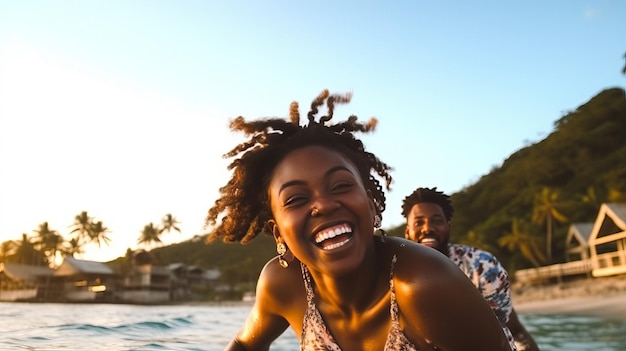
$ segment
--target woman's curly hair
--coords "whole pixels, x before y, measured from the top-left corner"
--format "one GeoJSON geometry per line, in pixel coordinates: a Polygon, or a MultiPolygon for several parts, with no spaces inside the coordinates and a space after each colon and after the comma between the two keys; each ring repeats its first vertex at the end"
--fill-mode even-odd
{"type": "Polygon", "coordinates": [[[332,125],[328,123],[333,116],[335,105],[349,103],[352,94],[336,95],[324,90],[311,104],[311,109],[307,116],[309,124],[300,127],[300,117],[298,103],[293,101],[290,107],[290,121],[277,118],[272,118],[249,121],[240,116],[230,122],[230,130],[244,132],[250,139],[240,144],[224,155],[225,159],[238,156],[227,168],[233,172],[228,184],[220,188],[220,197],[209,210],[204,227],[213,227],[207,237],[207,243],[221,237],[224,242],[238,242],[245,244],[262,232],[270,234],[266,229],[266,222],[272,218],[267,190],[273,171],[279,162],[290,152],[298,148],[311,145],[319,145],[336,150],[344,155],[355,164],[367,190],[371,192],[376,206],[377,214],[381,215],[385,208],[385,195],[379,181],[372,175],[372,170],[385,180],[388,191],[393,178],[389,173],[391,168],[365,149],[362,142],[354,137],[354,132],[369,132],[375,129],[377,121],[374,117],[364,124],[357,122],[357,116],[351,115],[346,121],[332,125]],[[326,101],[327,115],[319,117],[319,122],[314,121],[319,109],[326,101]],[[221,222],[217,223],[221,215],[221,222]]]}

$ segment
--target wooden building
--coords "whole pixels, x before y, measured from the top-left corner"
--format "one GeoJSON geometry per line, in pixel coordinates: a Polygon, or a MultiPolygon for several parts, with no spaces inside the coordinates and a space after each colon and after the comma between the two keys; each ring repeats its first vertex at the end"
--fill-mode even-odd
{"type": "Polygon", "coordinates": [[[592,263],[592,276],[598,277],[622,274],[626,273],[626,203],[605,203],[601,205],[600,210],[592,229],[589,239],[590,258],[592,263]]]}

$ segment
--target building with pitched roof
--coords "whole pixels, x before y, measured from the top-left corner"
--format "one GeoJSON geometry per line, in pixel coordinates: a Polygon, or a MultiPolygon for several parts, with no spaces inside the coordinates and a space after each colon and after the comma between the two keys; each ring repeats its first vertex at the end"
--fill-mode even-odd
{"type": "Polygon", "coordinates": [[[626,273],[626,203],[605,203],[601,205],[600,210],[592,229],[589,239],[590,258],[592,263],[592,275],[595,277],[614,275],[626,273]]]}

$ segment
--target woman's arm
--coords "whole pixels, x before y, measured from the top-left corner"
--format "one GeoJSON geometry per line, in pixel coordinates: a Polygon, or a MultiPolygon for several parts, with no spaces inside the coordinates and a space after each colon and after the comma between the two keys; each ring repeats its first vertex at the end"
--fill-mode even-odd
{"type": "MultiPolygon", "coordinates": [[[[282,268],[272,259],[263,269],[257,282],[255,302],[242,328],[235,338],[226,346],[225,350],[254,351],[268,351],[271,343],[281,335],[290,325],[285,316],[292,314],[298,306],[292,303],[294,294],[298,292],[293,283],[289,284],[290,280],[294,274],[292,270],[299,267],[282,268]],[[293,287],[288,290],[284,287],[293,287]]],[[[299,278],[300,285],[303,285],[298,270],[295,276],[299,278]]],[[[300,309],[304,310],[306,306],[302,305],[300,309]]]]}
{"type": "Polygon", "coordinates": [[[259,303],[255,303],[254,307],[248,316],[244,326],[238,334],[228,345],[224,350],[257,351],[265,351],[269,350],[271,343],[281,335],[289,325],[285,319],[273,313],[269,313],[258,307],[259,303]]]}
{"type": "Polygon", "coordinates": [[[226,346],[225,351],[248,351],[239,341],[237,337],[233,338],[230,343],[226,346]]]}

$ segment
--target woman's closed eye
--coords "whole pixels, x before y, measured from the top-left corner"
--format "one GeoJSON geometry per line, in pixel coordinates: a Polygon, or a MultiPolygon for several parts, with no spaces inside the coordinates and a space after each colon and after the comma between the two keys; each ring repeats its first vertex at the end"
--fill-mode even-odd
{"type": "Polygon", "coordinates": [[[309,197],[301,194],[294,194],[286,197],[283,202],[283,207],[294,207],[298,206],[303,205],[308,201],[309,197]]]}
{"type": "Polygon", "coordinates": [[[348,181],[340,181],[342,182],[337,182],[333,184],[331,188],[332,192],[337,193],[348,191],[353,188],[354,184],[354,182],[348,181]]]}

